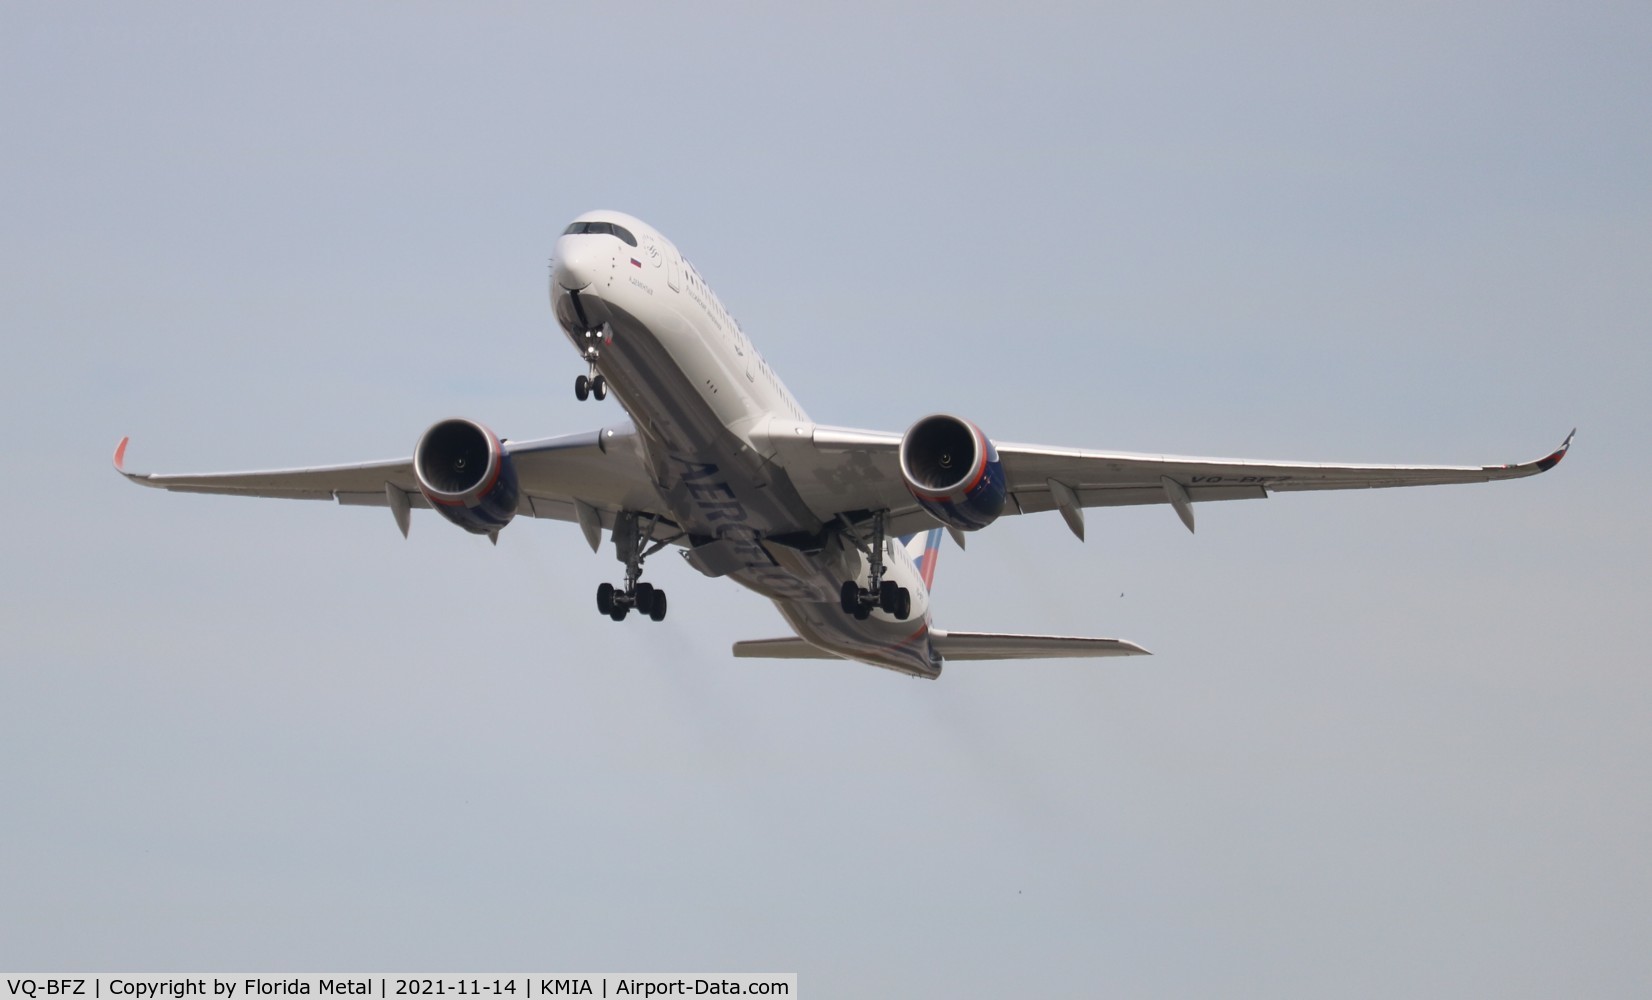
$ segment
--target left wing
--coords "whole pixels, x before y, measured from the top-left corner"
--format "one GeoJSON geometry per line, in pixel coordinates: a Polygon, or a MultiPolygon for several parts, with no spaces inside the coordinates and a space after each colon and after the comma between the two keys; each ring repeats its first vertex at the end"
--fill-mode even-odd
{"type": "MultiPolygon", "coordinates": [[[[631,427],[622,427],[542,439],[503,442],[520,482],[519,515],[581,523],[594,549],[599,528],[612,526],[616,513],[630,511],[661,516],[660,535],[669,531],[668,512],[646,473],[631,427]]],[[[126,478],[141,485],[173,491],[290,499],[335,500],[341,505],[391,506],[405,534],[407,508],[429,506],[418,486],[411,458],[342,465],[244,472],[183,474],[141,474],[128,471],[123,464],[129,439],[123,438],[114,454],[114,466],[126,478]]]]}
{"type": "MultiPolygon", "coordinates": [[[[1475,466],[1417,465],[1366,465],[1211,458],[1095,451],[1020,444],[996,444],[1010,498],[1004,514],[1059,510],[1075,533],[1083,537],[1082,508],[1163,503],[1171,505],[1191,531],[1193,524],[1192,502],[1261,498],[1272,492],[1395,487],[1481,482],[1530,476],[1555,467],[1568,451],[1575,429],[1557,450],[1537,460],[1522,463],[1475,466]]],[[[933,527],[934,520],[917,505],[904,486],[899,469],[899,434],[817,426],[809,438],[811,473],[792,476],[813,504],[836,511],[889,511],[891,532],[905,533],[933,527]]]]}

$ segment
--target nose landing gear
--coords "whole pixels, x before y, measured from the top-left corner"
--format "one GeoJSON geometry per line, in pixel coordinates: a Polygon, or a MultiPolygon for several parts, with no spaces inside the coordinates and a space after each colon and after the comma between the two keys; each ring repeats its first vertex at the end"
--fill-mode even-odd
{"type": "Polygon", "coordinates": [[[593,396],[599,401],[606,398],[607,393],[605,377],[601,374],[579,375],[575,381],[575,395],[578,400],[585,401],[589,396],[593,396]]]}
{"type": "Polygon", "coordinates": [[[575,395],[578,400],[584,401],[592,395],[599,401],[605,399],[607,394],[606,378],[598,372],[596,367],[600,352],[599,345],[603,338],[600,330],[587,329],[584,333],[584,343],[582,349],[582,355],[589,365],[589,373],[577,377],[575,381],[575,395]]]}

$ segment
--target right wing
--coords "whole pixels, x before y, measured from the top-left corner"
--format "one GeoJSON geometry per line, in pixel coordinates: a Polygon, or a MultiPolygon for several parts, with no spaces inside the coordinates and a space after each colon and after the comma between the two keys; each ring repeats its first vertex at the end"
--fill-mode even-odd
{"type": "Polygon", "coordinates": [[[1522,463],[1477,466],[1405,465],[1367,465],[1146,455],[1007,444],[999,448],[1014,505],[1021,514],[1059,509],[1067,516],[1074,506],[1087,507],[1169,503],[1191,531],[1193,527],[1192,501],[1260,498],[1275,492],[1361,489],[1485,482],[1535,475],[1556,466],[1568,451],[1575,429],[1558,449],[1541,459],[1522,463]]]}
{"type": "MultiPolygon", "coordinates": [[[[1273,492],[1375,488],[1484,482],[1529,476],[1552,469],[1565,456],[1573,437],[1569,433],[1561,447],[1542,458],[1522,463],[1475,466],[1415,465],[1367,465],[1156,455],[1004,443],[995,445],[1005,474],[1008,499],[1004,515],[1059,510],[1073,531],[1083,538],[1083,508],[1169,503],[1191,531],[1193,502],[1262,498],[1273,492]]],[[[817,511],[888,511],[890,532],[904,534],[927,530],[937,523],[906,490],[899,465],[900,434],[817,425],[805,437],[790,445],[794,480],[817,511]]]]}
{"type": "MultiPolygon", "coordinates": [[[[646,473],[632,428],[622,427],[534,440],[503,442],[520,482],[519,515],[581,523],[589,540],[603,527],[611,527],[616,513],[627,511],[665,515],[665,507],[646,473]]],[[[184,492],[291,499],[335,500],[342,505],[429,507],[419,488],[410,458],[354,464],[246,472],[182,474],[143,474],[130,472],[123,466],[129,439],[123,438],[114,454],[115,469],[131,481],[148,487],[184,492]]],[[[669,524],[660,525],[661,534],[668,533],[669,524]]]]}

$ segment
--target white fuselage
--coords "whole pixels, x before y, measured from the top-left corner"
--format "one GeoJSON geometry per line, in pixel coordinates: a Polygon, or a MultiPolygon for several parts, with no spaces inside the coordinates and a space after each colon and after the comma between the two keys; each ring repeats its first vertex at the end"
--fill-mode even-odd
{"type": "Polygon", "coordinates": [[[709,575],[724,575],[772,599],[787,622],[805,641],[838,655],[920,676],[935,677],[940,663],[930,650],[928,595],[920,573],[903,545],[893,538],[885,545],[886,578],[911,591],[911,614],[903,621],[877,610],[863,621],[843,612],[838,600],[842,581],[868,582],[869,560],[838,530],[845,526],[826,499],[807,500],[787,473],[785,454],[811,439],[813,424],[711,289],[671,242],[642,221],[615,211],[581,215],[556,242],[550,292],[557,321],[580,352],[594,345],[596,368],[632,419],[654,488],[690,544],[691,562],[709,575]]]}

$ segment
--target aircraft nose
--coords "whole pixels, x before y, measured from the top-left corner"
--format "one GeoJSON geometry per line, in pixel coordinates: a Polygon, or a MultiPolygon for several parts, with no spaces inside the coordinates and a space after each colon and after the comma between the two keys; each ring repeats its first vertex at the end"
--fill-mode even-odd
{"type": "Polygon", "coordinates": [[[555,280],[565,290],[579,290],[589,286],[597,273],[597,261],[589,238],[582,236],[565,236],[559,239],[556,252],[555,280]]]}

